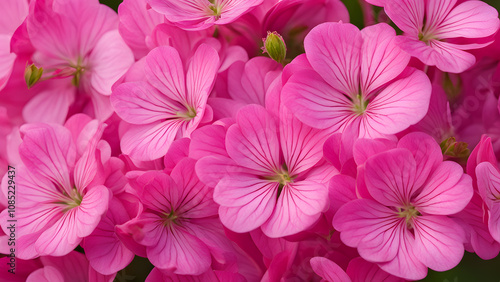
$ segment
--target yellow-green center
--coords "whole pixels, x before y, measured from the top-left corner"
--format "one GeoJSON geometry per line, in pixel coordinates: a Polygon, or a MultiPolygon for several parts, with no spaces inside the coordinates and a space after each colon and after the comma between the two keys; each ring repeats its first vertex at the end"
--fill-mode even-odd
{"type": "Polygon", "coordinates": [[[405,221],[408,228],[411,229],[413,228],[413,219],[421,215],[419,211],[413,206],[409,206],[402,208],[398,208],[398,212],[397,213],[399,217],[404,218],[405,218],[405,221]]]}

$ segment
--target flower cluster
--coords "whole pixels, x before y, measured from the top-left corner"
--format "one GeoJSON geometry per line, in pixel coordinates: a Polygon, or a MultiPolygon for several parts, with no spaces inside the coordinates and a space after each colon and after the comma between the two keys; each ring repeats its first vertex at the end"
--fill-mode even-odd
{"type": "Polygon", "coordinates": [[[487,261],[500,253],[500,79],[500,23],[497,10],[478,0],[361,0],[365,25],[361,29],[349,22],[349,12],[340,0],[124,0],[116,12],[94,0],[4,0],[0,12],[0,254],[3,281],[111,281],[138,256],[146,258],[154,267],[146,281],[406,281],[426,278],[428,270],[445,271],[456,267],[467,250],[487,261]],[[17,272],[5,270],[14,252],[17,272]],[[15,178],[6,168],[15,168],[15,178]]]}

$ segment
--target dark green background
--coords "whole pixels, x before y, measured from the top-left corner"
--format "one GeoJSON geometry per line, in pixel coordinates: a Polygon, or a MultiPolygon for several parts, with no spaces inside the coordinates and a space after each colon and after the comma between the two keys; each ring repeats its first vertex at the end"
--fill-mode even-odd
{"type": "MultiPolygon", "coordinates": [[[[500,256],[492,260],[486,261],[482,260],[474,254],[466,253],[460,264],[452,270],[444,272],[435,272],[430,270],[428,277],[421,281],[436,282],[500,282],[500,256]]],[[[145,259],[137,257],[133,263],[123,271],[119,272],[115,281],[143,281],[153,266],[145,259]]],[[[363,19],[358,0],[342,0],[350,12],[351,22],[361,28],[363,27],[363,19]]],[[[118,6],[122,1],[120,0],[100,0],[100,2],[116,10],[118,6]]],[[[500,10],[500,0],[486,0],[485,2],[500,10]]]]}

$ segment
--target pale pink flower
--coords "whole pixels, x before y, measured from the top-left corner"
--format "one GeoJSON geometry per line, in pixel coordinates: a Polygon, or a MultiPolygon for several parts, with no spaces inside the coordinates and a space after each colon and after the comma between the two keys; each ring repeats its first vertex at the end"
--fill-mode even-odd
{"type": "Polygon", "coordinates": [[[11,40],[16,30],[23,22],[28,14],[28,0],[20,0],[18,1],[7,1],[3,2],[0,11],[0,84],[0,90],[4,88],[11,75],[17,55],[11,52],[11,40]]]}
{"type": "Polygon", "coordinates": [[[221,25],[228,24],[234,21],[242,15],[248,12],[254,7],[262,3],[263,0],[182,0],[147,0],[154,10],[164,15],[169,21],[182,28],[188,30],[197,30],[206,29],[214,25],[221,25]]]}
{"type": "Polygon", "coordinates": [[[398,36],[396,42],[401,48],[427,65],[434,66],[445,72],[460,73],[472,66],[476,61],[474,55],[463,50],[477,49],[486,46],[478,41],[467,44],[459,44],[454,40],[459,38],[476,39],[484,38],[492,35],[498,30],[500,23],[496,9],[481,1],[462,1],[457,5],[458,0],[385,0],[384,9],[393,22],[404,32],[404,36],[398,36]]]}
{"type": "Polygon", "coordinates": [[[369,196],[349,202],[338,210],[333,220],[333,227],[341,232],[341,239],[346,245],[357,248],[361,257],[377,264],[386,272],[407,279],[423,279],[427,273],[427,267],[439,271],[451,269],[459,263],[463,255],[465,235],[461,227],[448,216],[460,212],[469,202],[473,193],[471,177],[465,174],[461,166],[454,162],[444,161],[439,146],[432,137],[422,133],[410,133],[400,140],[397,148],[376,154],[366,160],[364,172],[365,183],[369,196]]]}
{"type": "MultiPolygon", "coordinates": [[[[84,103],[90,102],[90,113],[102,121],[111,116],[112,110],[109,100],[113,85],[128,69],[132,64],[134,60],[132,52],[122,39],[118,31],[118,17],[114,11],[94,0],[78,0],[74,1],[54,0],[39,0],[33,3],[33,10],[29,15],[26,22],[28,37],[36,51],[33,55],[33,61],[37,67],[43,67],[44,71],[43,79],[52,78],[64,78],[61,88],[49,90],[40,98],[30,102],[39,105],[57,105],[57,110],[66,113],[75,100],[84,103]]],[[[41,111],[33,105],[33,112],[26,112],[25,115],[37,114],[41,111]]]]}
{"type": "MultiPolygon", "coordinates": [[[[21,258],[30,258],[47,255],[58,256],[66,255],[76,247],[84,237],[90,235],[101,219],[107,208],[110,194],[109,189],[102,185],[103,181],[99,176],[100,158],[98,143],[104,127],[95,121],[85,125],[76,141],[69,130],[59,125],[31,124],[22,126],[23,142],[19,149],[23,165],[16,168],[18,194],[15,216],[18,225],[16,242],[19,246],[17,256],[21,258]]],[[[1,214],[2,222],[8,223],[9,214],[5,209],[1,214]]],[[[7,232],[6,225],[2,225],[3,230],[7,232]]]]}
{"type": "Polygon", "coordinates": [[[395,45],[395,31],[385,23],[367,27],[360,31],[354,25],[341,23],[324,23],[314,28],[307,36],[304,43],[308,62],[300,61],[296,67],[302,67],[292,74],[283,87],[282,96],[283,101],[301,121],[310,126],[335,132],[343,132],[348,125],[353,125],[359,128],[359,136],[373,138],[396,133],[421,120],[427,112],[431,93],[431,85],[428,78],[423,72],[407,67],[409,56],[395,45]]]}
{"type": "Polygon", "coordinates": [[[119,116],[130,125],[121,140],[121,147],[124,154],[128,154],[131,158],[139,160],[153,160],[165,156],[172,142],[179,137],[188,137],[205,118],[206,122],[211,120],[211,109],[206,103],[213,86],[219,65],[219,57],[216,51],[205,43],[198,47],[186,70],[177,50],[171,47],[159,47],[150,52],[146,58],[146,63],[144,69],[147,81],[131,82],[121,84],[112,92],[111,101],[113,106],[119,116]]]}
{"type": "Polygon", "coordinates": [[[216,263],[223,264],[228,263],[226,255],[232,250],[229,241],[225,236],[223,227],[218,218],[217,211],[218,207],[212,199],[212,189],[200,182],[195,173],[195,160],[186,158],[179,162],[169,176],[163,172],[147,172],[137,178],[135,186],[144,205],[144,212],[138,216],[137,220],[131,223],[140,234],[136,234],[136,241],[146,247],[147,255],[152,264],[161,269],[180,275],[199,275],[209,270],[213,258],[216,263]]]}
{"type": "Polygon", "coordinates": [[[202,158],[197,165],[197,171],[202,179],[209,178],[204,175],[213,173],[219,180],[214,190],[214,200],[221,205],[219,212],[221,220],[226,227],[237,232],[247,232],[260,227],[267,236],[274,238],[298,233],[310,227],[316,222],[327,205],[327,190],[321,173],[314,175],[310,170],[322,159],[322,145],[327,136],[324,132],[308,127],[295,118],[287,108],[282,109],[279,121],[262,106],[250,105],[241,109],[238,113],[235,124],[231,125],[227,131],[225,142],[227,156],[222,155],[202,158]]]}

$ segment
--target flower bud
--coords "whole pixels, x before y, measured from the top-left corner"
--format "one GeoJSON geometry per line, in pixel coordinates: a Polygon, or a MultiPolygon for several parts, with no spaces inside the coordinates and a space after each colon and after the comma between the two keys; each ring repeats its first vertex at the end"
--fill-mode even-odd
{"type": "Polygon", "coordinates": [[[34,64],[30,64],[32,65],[26,67],[24,75],[26,83],[28,87],[28,89],[30,88],[38,82],[42,76],[43,72],[43,68],[37,68],[34,64]]]}
{"type": "Polygon", "coordinates": [[[443,154],[446,157],[456,158],[463,159],[467,159],[470,154],[470,150],[468,148],[468,144],[464,142],[457,142],[455,138],[456,137],[451,137],[441,142],[440,146],[443,154]]]}
{"type": "Polygon", "coordinates": [[[263,40],[264,42],[263,53],[267,53],[271,58],[279,63],[283,63],[286,57],[286,54],[287,50],[286,45],[282,37],[276,32],[270,32],[268,31],[267,37],[263,40]]]}

